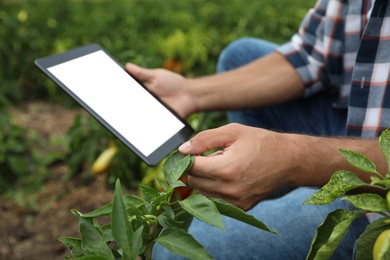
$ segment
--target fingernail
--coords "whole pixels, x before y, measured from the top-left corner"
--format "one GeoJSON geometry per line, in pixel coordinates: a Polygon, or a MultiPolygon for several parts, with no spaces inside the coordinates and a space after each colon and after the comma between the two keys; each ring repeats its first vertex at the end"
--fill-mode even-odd
{"type": "Polygon", "coordinates": [[[189,150],[191,146],[191,145],[190,141],[188,141],[184,143],[178,148],[180,152],[185,152],[189,151],[189,150]]]}

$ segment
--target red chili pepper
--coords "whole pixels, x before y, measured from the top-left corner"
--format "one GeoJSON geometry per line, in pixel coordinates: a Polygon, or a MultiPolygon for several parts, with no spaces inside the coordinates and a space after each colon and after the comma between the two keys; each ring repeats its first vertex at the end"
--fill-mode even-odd
{"type": "MultiPolygon", "coordinates": [[[[176,188],[173,194],[173,196],[177,198],[178,199],[183,200],[190,196],[193,191],[193,188],[188,187],[190,186],[186,186],[184,187],[180,187],[176,188]]],[[[185,176],[181,176],[180,179],[183,183],[187,185],[187,178],[185,176]]]]}

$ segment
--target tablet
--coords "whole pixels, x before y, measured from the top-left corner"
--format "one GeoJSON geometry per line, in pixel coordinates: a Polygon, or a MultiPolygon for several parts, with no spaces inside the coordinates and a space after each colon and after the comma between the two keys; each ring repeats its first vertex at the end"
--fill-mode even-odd
{"type": "Polygon", "coordinates": [[[171,109],[148,90],[125,70],[123,66],[112,57],[98,44],[90,44],[63,53],[41,58],[35,60],[36,66],[41,70],[120,140],[146,163],[150,166],[154,166],[190,137],[193,132],[192,128],[171,109]]]}

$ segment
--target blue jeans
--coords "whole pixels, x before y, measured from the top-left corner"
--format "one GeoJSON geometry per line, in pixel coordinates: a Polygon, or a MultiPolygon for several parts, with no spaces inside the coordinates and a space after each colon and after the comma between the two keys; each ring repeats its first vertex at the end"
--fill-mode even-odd
{"type": "MultiPolygon", "coordinates": [[[[280,233],[280,235],[276,235],[260,230],[227,217],[223,217],[226,229],[225,233],[196,219],[191,224],[189,232],[199,242],[217,259],[305,259],[316,230],[328,214],[338,208],[352,209],[352,207],[347,201],[338,200],[330,204],[321,206],[307,205],[302,204],[318,189],[306,188],[296,188],[284,194],[282,190],[277,197],[262,201],[248,212],[266,224],[280,233]]],[[[229,121],[275,130],[316,135],[340,136],[345,135],[346,110],[333,109],[332,102],[337,96],[333,93],[323,92],[309,98],[303,98],[283,104],[270,107],[228,112],[229,121]]],[[[217,68],[218,72],[233,69],[274,51],[277,45],[259,39],[243,38],[232,43],[221,53],[217,68]]],[[[334,254],[332,259],[352,259],[355,242],[365,228],[368,222],[366,217],[361,217],[354,221],[348,233],[334,254]]],[[[157,244],[154,249],[153,255],[154,259],[183,259],[179,256],[172,255],[164,248],[157,244]]]]}

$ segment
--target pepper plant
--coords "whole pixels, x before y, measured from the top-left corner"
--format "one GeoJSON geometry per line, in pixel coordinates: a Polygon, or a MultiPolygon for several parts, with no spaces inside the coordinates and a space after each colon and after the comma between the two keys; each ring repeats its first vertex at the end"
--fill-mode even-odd
{"type": "MultiPolygon", "coordinates": [[[[363,233],[356,242],[356,260],[369,259],[390,259],[390,218],[388,214],[390,210],[390,169],[384,177],[377,171],[374,163],[365,156],[355,152],[347,150],[339,149],[340,152],[348,161],[354,167],[371,175],[371,182],[367,183],[360,179],[353,173],[349,171],[341,170],[334,173],[328,183],[310,197],[305,203],[309,204],[322,205],[330,203],[339,197],[344,196],[340,199],[350,202],[357,210],[352,210],[338,209],[328,214],[325,220],[318,228],[313,240],[307,259],[329,259],[347,232],[352,222],[359,217],[368,214],[374,213],[381,217],[369,224],[363,233]],[[361,187],[365,187],[381,189],[388,193],[386,198],[374,193],[365,193],[354,195],[350,195],[342,196],[350,191],[361,187]]],[[[379,146],[390,167],[390,129],[383,131],[379,139],[379,146]]]]}
{"type": "Polygon", "coordinates": [[[277,232],[269,228],[263,223],[239,208],[220,199],[211,199],[199,194],[194,194],[183,200],[171,200],[174,188],[186,186],[179,178],[193,165],[194,155],[184,155],[174,152],[163,165],[165,181],[156,179],[164,191],[160,192],[148,186],[140,185],[141,197],[128,194],[122,195],[120,180],[116,182],[113,200],[109,204],[89,213],[81,213],[76,210],[72,210],[79,223],[80,238],[64,237],[59,239],[70,249],[72,256],[76,259],[124,259],[128,260],[137,259],[151,259],[153,246],[156,242],[167,248],[171,253],[194,259],[213,259],[206,249],[187,232],[193,217],[225,231],[222,214],[269,232],[275,233],[277,232]],[[100,225],[97,219],[108,215],[110,220],[108,224],[100,225]]]}

